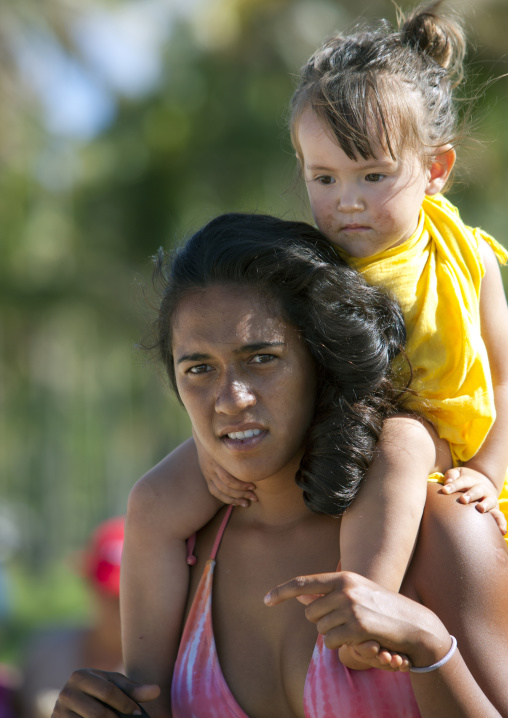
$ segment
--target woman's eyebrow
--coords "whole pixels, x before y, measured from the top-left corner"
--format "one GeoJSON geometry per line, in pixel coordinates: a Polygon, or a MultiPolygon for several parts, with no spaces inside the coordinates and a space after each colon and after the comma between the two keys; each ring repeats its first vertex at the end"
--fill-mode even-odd
{"type": "MultiPolygon", "coordinates": [[[[239,354],[259,351],[264,349],[285,346],[285,342],[281,341],[276,342],[260,342],[243,345],[236,349],[232,353],[239,354]]],[[[194,353],[185,354],[176,359],[176,365],[188,361],[205,361],[210,360],[211,356],[210,354],[196,352],[194,353]]]]}
{"type": "Polygon", "coordinates": [[[180,357],[176,361],[176,363],[179,364],[186,361],[204,361],[210,359],[210,355],[202,353],[192,353],[190,354],[185,354],[180,357]]]}
{"type": "Polygon", "coordinates": [[[239,354],[241,353],[254,352],[269,348],[274,348],[278,347],[285,346],[285,342],[281,341],[276,342],[261,342],[244,345],[233,352],[239,354]]]}

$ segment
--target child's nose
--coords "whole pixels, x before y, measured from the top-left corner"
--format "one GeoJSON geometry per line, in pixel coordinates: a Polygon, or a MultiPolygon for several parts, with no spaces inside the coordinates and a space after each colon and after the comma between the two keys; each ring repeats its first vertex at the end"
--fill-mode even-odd
{"type": "Polygon", "coordinates": [[[363,201],[358,190],[355,188],[349,187],[345,187],[338,193],[337,202],[337,208],[343,212],[350,212],[361,211],[363,208],[363,201]]]}

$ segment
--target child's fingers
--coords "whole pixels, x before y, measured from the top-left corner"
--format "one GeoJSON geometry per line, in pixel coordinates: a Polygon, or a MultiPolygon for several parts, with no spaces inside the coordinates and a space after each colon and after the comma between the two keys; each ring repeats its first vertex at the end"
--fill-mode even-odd
{"type": "Polygon", "coordinates": [[[248,498],[244,497],[233,497],[221,490],[215,483],[211,482],[207,482],[210,493],[215,497],[225,504],[232,504],[236,506],[247,508],[250,506],[250,502],[248,498]]]}
{"type": "Polygon", "coordinates": [[[448,470],[447,470],[444,475],[445,483],[447,483],[454,480],[459,478],[461,473],[459,468],[453,468],[448,470]]]}
{"type": "Polygon", "coordinates": [[[456,479],[451,480],[447,480],[442,488],[443,493],[451,494],[460,491],[464,491],[469,489],[476,485],[478,480],[466,475],[462,475],[456,479]]]}
{"type": "Polygon", "coordinates": [[[240,482],[240,489],[232,488],[229,484],[225,484],[217,474],[211,479],[206,479],[209,491],[217,498],[226,503],[238,505],[237,501],[257,501],[257,498],[255,494],[252,490],[246,488],[246,485],[240,482]],[[227,497],[226,501],[223,497],[227,497]]]}
{"type": "Polygon", "coordinates": [[[502,511],[495,507],[490,513],[495,520],[502,534],[505,535],[508,533],[508,527],[506,518],[502,511]]]}
{"type": "Polygon", "coordinates": [[[242,492],[251,491],[253,492],[256,488],[255,484],[242,481],[238,479],[217,465],[215,472],[214,480],[221,484],[222,490],[228,490],[242,492]]]}
{"type": "Polygon", "coordinates": [[[469,500],[465,503],[470,503],[473,501],[479,501],[476,505],[476,509],[482,514],[486,513],[487,511],[491,511],[496,508],[497,504],[497,497],[489,495],[485,496],[485,492],[480,492],[483,494],[477,499],[475,499],[473,489],[472,489],[465,494],[459,498],[469,497],[469,500]]]}
{"type": "Polygon", "coordinates": [[[485,504],[486,510],[492,510],[497,504],[497,498],[488,493],[486,485],[477,484],[468,489],[468,490],[459,497],[459,501],[466,504],[482,500],[485,504]]]}

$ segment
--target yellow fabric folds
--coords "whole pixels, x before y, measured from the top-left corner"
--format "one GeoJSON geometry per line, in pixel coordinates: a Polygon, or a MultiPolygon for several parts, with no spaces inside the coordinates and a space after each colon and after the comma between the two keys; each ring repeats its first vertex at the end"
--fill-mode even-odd
{"type": "Polygon", "coordinates": [[[449,441],[455,466],[470,459],[480,448],[495,418],[493,393],[487,354],[480,331],[479,296],[484,269],[479,246],[481,238],[488,242],[501,263],[508,261],[508,252],[491,237],[480,230],[467,227],[461,220],[455,207],[440,194],[424,199],[417,229],[407,241],[372,257],[360,258],[345,255],[346,261],[362,273],[368,282],[385,288],[401,305],[406,324],[407,336],[406,350],[413,369],[412,388],[418,393],[409,403],[434,424],[440,436],[449,441]]]}

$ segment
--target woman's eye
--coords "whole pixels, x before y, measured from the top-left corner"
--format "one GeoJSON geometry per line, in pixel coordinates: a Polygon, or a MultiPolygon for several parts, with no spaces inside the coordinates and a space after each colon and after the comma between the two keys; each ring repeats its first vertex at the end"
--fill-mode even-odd
{"type": "Polygon", "coordinates": [[[365,178],[367,182],[371,182],[376,183],[381,181],[385,176],[384,174],[378,173],[371,173],[365,176],[365,178]]]}
{"type": "Polygon", "coordinates": [[[193,366],[189,368],[186,372],[188,374],[201,374],[206,373],[211,370],[210,366],[205,364],[201,364],[199,365],[193,366]]]}
{"type": "Polygon", "coordinates": [[[272,354],[257,354],[249,361],[252,363],[261,364],[268,363],[276,359],[276,356],[272,354]]]}

